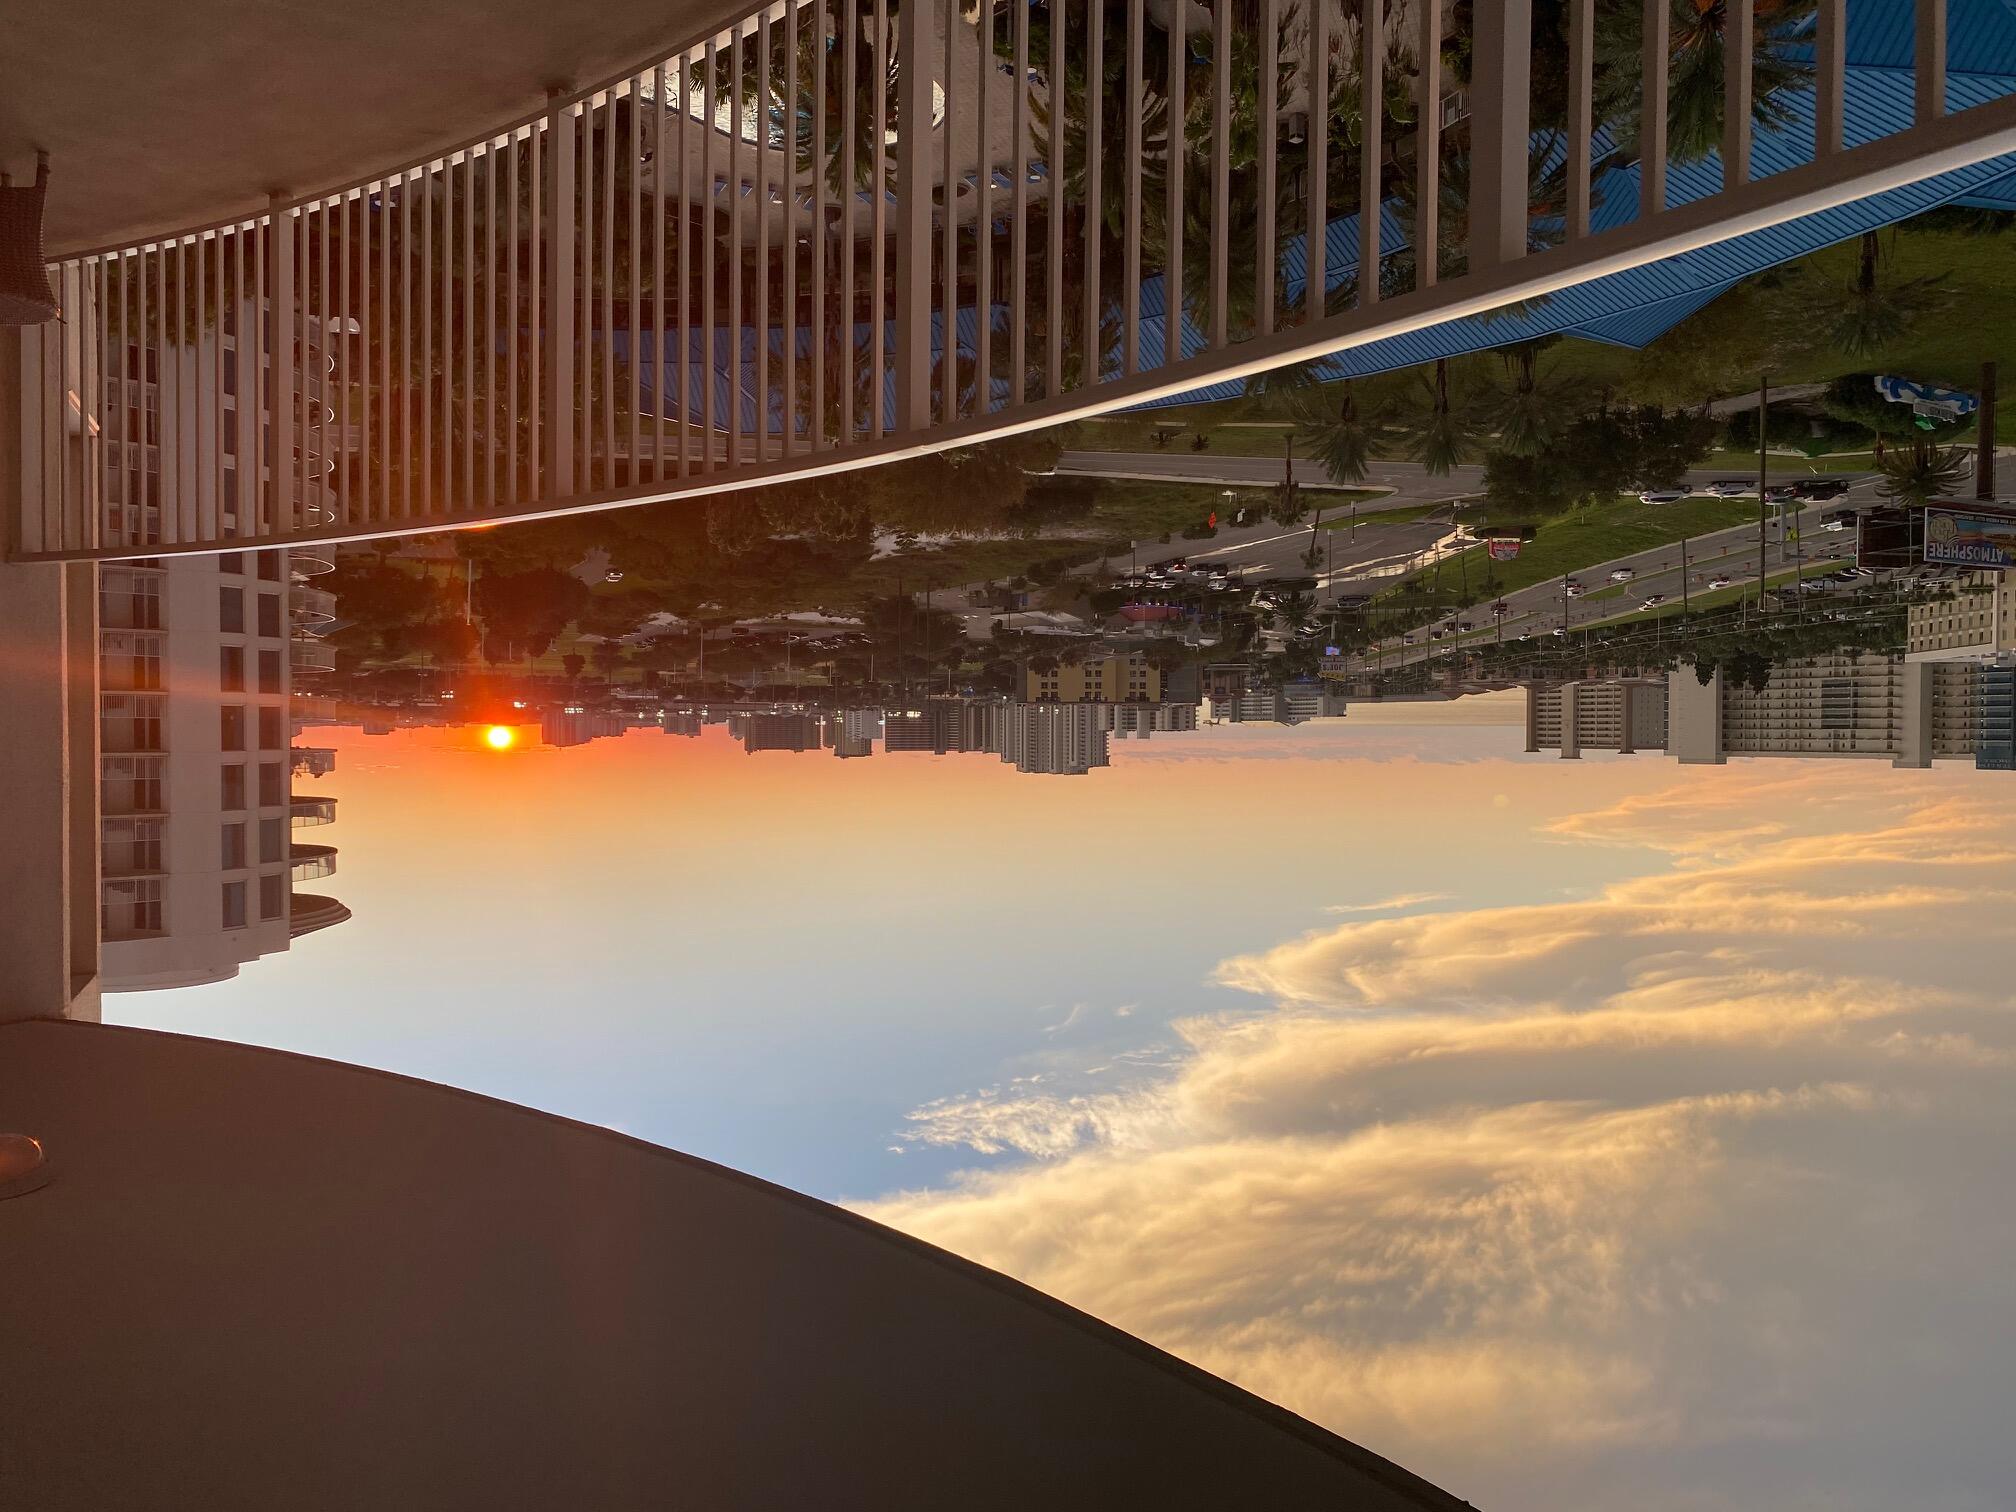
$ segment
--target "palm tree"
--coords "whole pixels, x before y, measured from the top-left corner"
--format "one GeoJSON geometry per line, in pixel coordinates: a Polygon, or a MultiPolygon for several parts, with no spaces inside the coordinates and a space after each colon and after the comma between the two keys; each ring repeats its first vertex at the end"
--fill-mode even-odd
{"type": "MultiPolygon", "coordinates": [[[[1728,0],[1671,0],[1667,142],[1668,157],[1677,162],[1697,161],[1720,148],[1723,125],[1728,0]]],[[[1620,132],[1619,150],[1635,156],[1642,106],[1643,58],[1643,6],[1629,4],[1599,7],[1593,56],[1595,116],[1620,132]]],[[[1763,129],[1782,128],[1794,118],[1783,92],[1805,85],[1812,78],[1812,67],[1787,55],[1802,38],[1798,33],[1817,10],[1817,0],[1755,0],[1752,58],[1752,120],[1763,129]]]]}
{"type": "Polygon", "coordinates": [[[1456,404],[1451,400],[1447,359],[1437,359],[1433,379],[1423,377],[1420,383],[1430,404],[1413,424],[1408,453],[1411,459],[1422,464],[1432,476],[1445,476],[1476,452],[1476,429],[1467,407],[1456,404]]]}
{"type": "Polygon", "coordinates": [[[1889,451],[1879,462],[1879,492],[1887,498],[1921,506],[1933,498],[1954,493],[1968,473],[1966,452],[1958,447],[1943,448],[1922,437],[1913,440],[1909,448],[1889,451]]]}
{"type": "Polygon", "coordinates": [[[1511,389],[1487,406],[1486,420],[1498,434],[1500,448],[1514,456],[1529,457],[1540,455],[1555,438],[1564,404],[1561,385],[1539,379],[1536,359],[1546,341],[1526,341],[1499,349],[1506,369],[1513,379],[1511,389]]]}
{"type": "Polygon", "coordinates": [[[1331,413],[1319,403],[1314,393],[1306,390],[1296,397],[1301,436],[1308,443],[1310,456],[1319,463],[1332,483],[1361,484],[1368,476],[1368,465],[1379,428],[1377,419],[1361,414],[1355,395],[1353,380],[1345,379],[1337,409],[1331,413]]]}
{"type": "Polygon", "coordinates": [[[1878,276],[1880,242],[1872,230],[1861,238],[1856,275],[1848,282],[1818,291],[1799,314],[1801,326],[1824,322],[1830,344],[1843,355],[1852,358],[1871,357],[1906,336],[1921,317],[1941,310],[1950,302],[1951,292],[1944,284],[1945,274],[1929,274],[1901,282],[1883,283],[1878,276]]]}

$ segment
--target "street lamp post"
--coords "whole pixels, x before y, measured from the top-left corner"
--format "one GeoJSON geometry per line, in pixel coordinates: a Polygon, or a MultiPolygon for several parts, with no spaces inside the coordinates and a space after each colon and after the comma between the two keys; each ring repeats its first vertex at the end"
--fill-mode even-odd
{"type": "Polygon", "coordinates": [[[1759,503],[1757,572],[1759,597],[1758,603],[1760,622],[1763,616],[1767,565],[1766,523],[1768,514],[1768,406],[1769,400],[1768,377],[1760,375],[1758,419],[1758,483],[1759,503]]]}

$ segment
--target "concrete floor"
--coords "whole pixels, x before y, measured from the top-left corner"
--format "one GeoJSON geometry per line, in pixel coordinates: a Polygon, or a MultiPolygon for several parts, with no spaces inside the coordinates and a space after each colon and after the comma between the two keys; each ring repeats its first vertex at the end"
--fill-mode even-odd
{"type": "Polygon", "coordinates": [[[0,1507],[64,1509],[327,1508],[1297,1508],[1454,1511],[1463,1505],[1388,1462],[1017,1283],[820,1202],[617,1134],[422,1082],[287,1054],[146,1031],[46,1020],[0,1026],[0,1125],[41,1137],[56,1169],[51,1184],[0,1206],[0,1507]]]}

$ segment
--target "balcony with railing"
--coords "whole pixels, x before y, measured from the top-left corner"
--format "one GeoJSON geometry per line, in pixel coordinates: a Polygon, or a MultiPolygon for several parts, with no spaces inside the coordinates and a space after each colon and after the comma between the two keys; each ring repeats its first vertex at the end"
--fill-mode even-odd
{"type": "MultiPolygon", "coordinates": [[[[393,535],[687,496],[885,462],[1230,384],[1295,361],[1338,379],[1610,324],[1711,296],[1782,260],[1987,189],[2016,173],[2016,58],[1983,58],[1947,35],[1948,10],[1991,0],[1858,0],[1789,8],[1742,5],[1746,65],[1704,75],[1672,21],[1672,0],[1643,0],[1643,53],[1622,105],[1588,5],[1536,30],[1534,0],[1448,5],[1097,6],[1070,27],[1039,27],[1029,5],[933,0],[857,16],[861,48],[801,46],[833,22],[816,0],[774,0],[733,13],[528,118],[489,121],[444,152],[387,163],[246,218],[71,257],[56,266],[74,343],[45,334],[29,362],[30,426],[75,435],[82,462],[19,534],[28,557],[215,548],[221,523],[201,507],[220,448],[197,446],[162,482],[198,498],[163,501],[159,543],[120,538],[131,526],[70,505],[124,444],[64,415],[67,392],[98,393],[134,343],[164,339],[129,325],[149,289],[204,289],[227,310],[256,297],[271,311],[261,448],[254,544],[393,535]],[[1387,102],[1373,112],[1330,108],[1341,95],[1387,102]],[[1469,77],[1445,77],[1444,57],[1461,52],[1469,77]]],[[[202,385],[235,365],[184,361],[162,373],[162,435],[224,411],[202,385]]]]}
{"type": "Polygon", "coordinates": [[[335,669],[335,648],[326,641],[314,635],[295,635],[290,642],[291,666],[296,673],[330,672],[335,669]]]}
{"type": "Polygon", "coordinates": [[[291,823],[294,828],[312,827],[332,823],[336,816],[336,798],[308,795],[292,795],[290,801],[291,823]]]}
{"type": "Polygon", "coordinates": [[[290,874],[294,882],[310,881],[333,875],[336,869],[336,848],[332,846],[294,842],[290,851],[290,874]]]}

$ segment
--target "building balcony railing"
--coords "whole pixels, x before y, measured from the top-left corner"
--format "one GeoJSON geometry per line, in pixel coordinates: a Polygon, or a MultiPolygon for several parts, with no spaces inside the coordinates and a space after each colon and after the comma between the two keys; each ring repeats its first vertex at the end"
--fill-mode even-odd
{"type": "Polygon", "coordinates": [[[290,852],[290,873],[295,882],[310,881],[333,875],[336,869],[336,848],[332,846],[294,843],[290,852]]]}
{"type": "Polygon", "coordinates": [[[296,584],[290,595],[290,606],[295,625],[323,625],[333,622],[336,617],[336,598],[329,590],[296,584]]]}
{"type": "Polygon", "coordinates": [[[322,639],[312,636],[295,636],[291,642],[291,664],[295,672],[314,672],[333,671],[336,665],[334,647],[322,639]]]}
{"type": "Polygon", "coordinates": [[[336,799],[309,795],[292,795],[290,799],[292,825],[296,828],[309,827],[331,823],[335,820],[336,799]]]}

